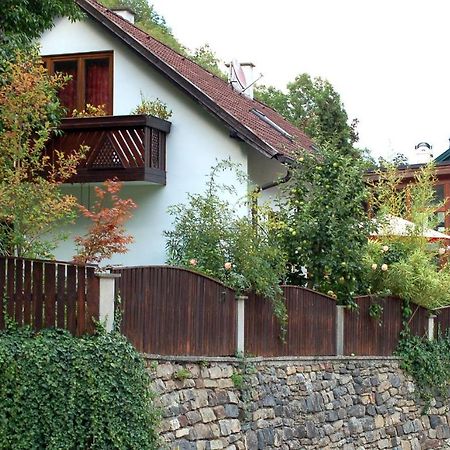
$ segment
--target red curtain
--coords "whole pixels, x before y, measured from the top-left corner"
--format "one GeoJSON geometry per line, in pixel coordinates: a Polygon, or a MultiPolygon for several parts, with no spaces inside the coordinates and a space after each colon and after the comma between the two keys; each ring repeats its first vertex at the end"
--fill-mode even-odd
{"type": "Polygon", "coordinates": [[[109,69],[109,59],[96,59],[94,60],[87,60],[85,64],[86,71],[85,86],[86,92],[85,99],[85,103],[95,106],[104,105],[107,113],[112,113],[111,109],[110,92],[111,88],[110,84],[109,69]]]}
{"type": "Polygon", "coordinates": [[[74,61],[56,61],[54,64],[54,71],[66,74],[72,76],[72,79],[60,90],[58,95],[60,99],[61,103],[67,110],[68,116],[71,116],[72,111],[77,107],[77,81],[78,77],[77,62],[76,60],[74,61]]]}

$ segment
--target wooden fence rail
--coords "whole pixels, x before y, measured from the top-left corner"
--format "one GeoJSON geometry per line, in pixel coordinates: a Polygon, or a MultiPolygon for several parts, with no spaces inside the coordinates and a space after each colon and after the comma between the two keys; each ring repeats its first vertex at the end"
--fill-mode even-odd
{"type": "Polygon", "coordinates": [[[55,327],[66,329],[76,335],[93,332],[94,328],[93,319],[99,320],[99,280],[95,275],[96,267],[76,265],[64,262],[34,260],[9,257],[0,257],[0,293],[2,293],[3,306],[0,310],[0,329],[4,329],[6,321],[10,319],[21,325],[28,325],[36,330],[55,327]]]}

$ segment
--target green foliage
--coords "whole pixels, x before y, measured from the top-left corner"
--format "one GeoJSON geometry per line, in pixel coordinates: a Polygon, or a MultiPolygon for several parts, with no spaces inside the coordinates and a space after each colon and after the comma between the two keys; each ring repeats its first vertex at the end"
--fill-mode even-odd
{"type": "Polygon", "coordinates": [[[312,79],[308,74],[304,73],[297,76],[294,81],[288,84],[286,93],[273,87],[260,86],[255,91],[255,97],[277,111],[292,123],[302,129],[320,145],[327,143],[331,143],[337,147],[350,149],[358,139],[358,135],[356,131],[357,120],[353,120],[352,124],[348,124],[348,116],[340,97],[329,81],[319,77],[312,79]]]}
{"type": "Polygon", "coordinates": [[[406,372],[413,377],[417,387],[417,391],[419,395],[426,403],[425,409],[427,409],[433,398],[440,397],[445,399],[449,399],[450,377],[450,334],[440,335],[432,341],[425,338],[404,333],[396,352],[402,358],[401,367],[406,372]]]}
{"type": "Polygon", "coordinates": [[[373,186],[374,191],[372,203],[377,214],[376,218],[380,234],[375,242],[369,242],[364,260],[364,265],[366,272],[366,285],[369,292],[373,294],[385,293],[394,295],[429,309],[450,305],[450,269],[447,263],[440,262],[440,258],[446,251],[444,246],[438,242],[430,243],[424,235],[425,230],[436,222],[434,209],[440,207],[435,201],[433,185],[435,181],[433,165],[429,165],[416,172],[414,182],[400,189],[399,186],[401,181],[394,167],[390,166],[379,173],[379,181],[373,186]],[[396,217],[402,217],[411,221],[412,225],[406,228],[401,236],[396,235],[391,224],[396,217]]]}
{"type": "Polygon", "coordinates": [[[63,111],[56,95],[57,90],[67,81],[66,77],[59,75],[49,76],[37,54],[19,52],[14,59],[5,63],[0,88],[0,242],[6,244],[0,249],[2,253],[30,257],[48,257],[62,236],[58,231],[64,225],[71,222],[75,217],[76,198],[70,195],[64,195],[59,187],[73,175],[79,162],[84,156],[86,148],[75,149],[70,155],[55,151],[53,160],[48,156],[44,156],[46,145],[58,125],[63,111]]]}
{"type": "Polygon", "coordinates": [[[382,325],[381,316],[382,318],[383,310],[384,310],[383,306],[378,298],[374,298],[376,299],[372,299],[372,301],[369,307],[369,311],[368,312],[370,317],[377,320],[380,326],[382,325]]]}
{"type": "Polygon", "coordinates": [[[169,120],[172,116],[172,110],[168,109],[167,105],[158,98],[151,100],[143,96],[141,91],[141,102],[135,109],[131,111],[131,114],[138,115],[149,115],[157,117],[164,120],[169,120]]]}
{"type": "Polygon", "coordinates": [[[0,448],[7,450],[73,450],[154,449],[159,448],[155,429],[158,419],[149,388],[149,378],[142,358],[120,334],[101,334],[76,338],[62,330],[48,330],[35,334],[25,329],[10,329],[0,334],[0,448]]]}
{"type": "Polygon", "coordinates": [[[220,60],[215,53],[208,44],[206,44],[198,48],[197,48],[192,56],[192,60],[198,64],[218,77],[227,80],[227,75],[220,69],[219,64],[220,60]]]}
{"type": "Polygon", "coordinates": [[[173,374],[173,378],[180,381],[183,381],[187,379],[192,378],[192,374],[191,373],[188,369],[184,368],[182,368],[178,370],[173,374]]]}
{"type": "Polygon", "coordinates": [[[135,25],[153,37],[181,54],[186,55],[187,53],[185,48],[174,36],[171,30],[166,23],[165,19],[154,10],[153,6],[148,4],[147,0],[99,0],[103,5],[109,8],[113,8],[126,7],[132,10],[136,14],[135,19],[135,25]]]}
{"type": "Polygon", "coordinates": [[[370,243],[365,261],[367,270],[368,284],[372,293],[376,294],[382,292],[394,295],[429,309],[439,308],[450,304],[450,272],[447,264],[441,267],[438,263],[438,248],[437,244],[421,247],[415,247],[414,241],[394,242],[389,246],[378,243],[370,243]],[[382,247],[389,249],[383,252],[382,247]]]}
{"type": "Polygon", "coordinates": [[[290,284],[305,285],[335,297],[341,304],[352,304],[354,295],[359,291],[363,274],[362,260],[371,225],[364,208],[364,202],[367,198],[368,192],[363,180],[364,163],[361,158],[356,158],[345,152],[340,152],[333,146],[325,144],[315,154],[304,152],[299,154],[293,167],[291,181],[284,186],[285,198],[280,204],[280,217],[282,225],[277,234],[280,240],[280,245],[287,251],[291,269],[288,277],[290,284]],[[306,268],[307,274],[301,268],[306,268]]]}
{"type": "Polygon", "coordinates": [[[73,0],[40,0],[36,1],[22,0],[2,0],[1,4],[2,8],[2,12],[0,15],[0,69],[4,60],[8,60],[14,57],[18,47],[21,48],[27,47],[46,30],[53,26],[53,19],[66,16],[73,20],[81,18],[81,11],[73,0]]]}
{"type": "Polygon", "coordinates": [[[276,244],[273,233],[274,219],[266,215],[262,209],[255,208],[253,220],[246,216],[241,216],[236,212],[236,208],[223,198],[223,191],[236,196],[234,187],[217,184],[216,179],[219,172],[225,169],[235,170],[235,166],[225,160],[213,168],[210,174],[206,192],[202,194],[189,194],[187,204],[179,204],[171,207],[168,212],[174,217],[173,230],[165,233],[167,239],[168,263],[189,268],[218,279],[236,291],[240,295],[252,290],[272,301],[275,314],[283,325],[286,321],[286,312],[281,289],[279,285],[284,275],[286,263],[286,255],[276,244]]]}
{"type": "Polygon", "coordinates": [[[181,54],[188,57],[198,64],[218,77],[226,80],[227,76],[220,68],[219,59],[215,53],[207,43],[199,47],[192,53],[174,36],[170,28],[163,17],[156,12],[153,6],[148,4],[147,0],[101,0],[101,3],[108,8],[126,7],[135,12],[135,22],[136,26],[146,32],[159,41],[181,54]]]}
{"type": "Polygon", "coordinates": [[[244,374],[243,374],[240,372],[234,371],[231,376],[231,381],[232,381],[235,388],[240,389],[243,387],[244,383],[244,374]]]}

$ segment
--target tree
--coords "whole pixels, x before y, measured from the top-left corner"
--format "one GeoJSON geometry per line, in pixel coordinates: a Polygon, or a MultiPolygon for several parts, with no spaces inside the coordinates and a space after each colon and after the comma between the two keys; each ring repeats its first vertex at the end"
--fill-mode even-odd
{"type": "Polygon", "coordinates": [[[348,116],[340,97],[329,81],[319,77],[313,79],[306,73],[296,76],[294,81],[288,84],[286,94],[272,86],[261,86],[256,89],[256,98],[274,109],[295,125],[302,129],[320,145],[327,142],[337,147],[350,149],[359,138],[356,129],[358,121],[354,119],[349,125],[348,116]]]}
{"type": "Polygon", "coordinates": [[[0,238],[2,254],[32,257],[48,257],[61,237],[61,233],[51,234],[75,218],[76,199],[70,195],[61,194],[60,186],[74,174],[77,166],[86,149],[82,148],[69,155],[56,152],[53,159],[44,155],[45,146],[57,127],[62,111],[56,92],[66,81],[66,77],[59,75],[49,76],[36,53],[19,53],[13,60],[5,62],[0,89],[0,238]]]}
{"type": "Polygon", "coordinates": [[[103,5],[109,8],[128,7],[135,13],[135,24],[141,29],[149,34],[156,39],[180,53],[184,55],[188,53],[186,49],[174,36],[170,28],[166,23],[165,19],[154,10],[153,6],[148,4],[147,0],[100,0],[103,5]]]}
{"type": "Polygon", "coordinates": [[[445,242],[431,242],[425,235],[425,231],[437,224],[436,211],[445,205],[436,201],[434,187],[436,180],[435,169],[432,163],[415,171],[413,182],[402,186],[402,179],[395,166],[391,164],[378,172],[378,178],[372,187],[373,193],[371,200],[378,226],[381,232],[376,241],[369,243],[365,260],[368,292],[374,295],[393,294],[406,301],[406,307],[411,302],[430,309],[450,305],[450,268],[444,256],[447,251],[445,242]],[[411,222],[411,226],[405,227],[401,235],[392,228],[391,221],[399,217],[411,222]]]}
{"type": "Polygon", "coordinates": [[[3,0],[1,4],[2,10],[0,17],[0,63],[4,60],[14,57],[15,52],[18,47],[22,48],[31,45],[32,41],[37,38],[46,30],[53,26],[53,20],[57,17],[68,16],[72,21],[81,18],[81,12],[74,0],[37,0],[33,1],[25,0],[3,0]]]}
{"type": "Polygon", "coordinates": [[[219,64],[220,60],[215,53],[208,44],[206,44],[196,49],[192,57],[195,62],[207,70],[219,77],[226,80],[228,76],[220,69],[219,64]]]}
{"type": "Polygon", "coordinates": [[[314,153],[300,152],[292,168],[292,179],[284,188],[285,198],[280,204],[279,213],[282,225],[277,232],[281,247],[287,252],[290,268],[288,276],[290,283],[304,285],[318,290],[336,298],[341,304],[351,304],[354,295],[358,292],[363,274],[362,260],[371,224],[364,208],[364,204],[369,194],[363,180],[364,163],[362,159],[340,151],[330,144],[325,144],[314,153]]]}
{"type": "Polygon", "coordinates": [[[135,14],[135,25],[156,39],[183,55],[188,57],[201,66],[215,75],[223,79],[227,79],[227,75],[220,69],[219,63],[219,59],[215,53],[208,44],[198,47],[192,54],[174,35],[163,17],[156,12],[153,6],[148,4],[147,0],[101,0],[101,3],[108,8],[127,7],[131,9],[135,14]]]}
{"type": "Polygon", "coordinates": [[[131,210],[137,207],[132,199],[121,199],[119,193],[122,187],[123,183],[112,180],[108,180],[104,182],[105,189],[96,186],[95,191],[97,200],[90,210],[82,205],[78,206],[83,215],[93,223],[85,236],[77,236],[75,239],[79,252],[74,258],[75,263],[99,263],[104,259],[109,258],[116,253],[127,253],[127,244],[132,243],[134,238],[130,235],[126,234],[124,225],[127,220],[131,218],[131,210]],[[108,202],[110,206],[106,206],[108,202]]]}
{"type": "Polygon", "coordinates": [[[391,156],[393,157],[387,159],[383,157],[380,156],[378,159],[378,167],[387,167],[392,165],[396,167],[408,165],[408,157],[402,153],[398,152],[391,156]]]}

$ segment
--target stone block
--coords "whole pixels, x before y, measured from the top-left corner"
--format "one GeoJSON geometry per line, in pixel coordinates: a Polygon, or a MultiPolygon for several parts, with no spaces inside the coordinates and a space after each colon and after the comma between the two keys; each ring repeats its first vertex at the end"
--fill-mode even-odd
{"type": "Polygon", "coordinates": [[[175,431],[175,436],[177,439],[182,437],[190,435],[189,434],[189,429],[187,428],[181,428],[175,431]]]}
{"type": "Polygon", "coordinates": [[[226,417],[237,418],[239,417],[239,409],[237,405],[235,404],[226,404],[224,407],[224,412],[226,416],[226,417]]]}
{"type": "Polygon", "coordinates": [[[172,364],[168,363],[166,364],[159,364],[156,368],[156,376],[164,380],[167,380],[171,378],[174,372],[174,368],[172,364]]]}
{"type": "Polygon", "coordinates": [[[217,366],[213,366],[209,368],[209,376],[211,379],[215,379],[222,378],[222,371],[221,367],[217,366]]]}
{"type": "Polygon", "coordinates": [[[216,417],[212,408],[207,407],[199,410],[200,414],[201,414],[202,420],[204,423],[208,423],[216,420],[216,417]]]}
{"type": "Polygon", "coordinates": [[[219,450],[224,448],[224,443],[219,439],[215,440],[211,440],[209,443],[209,446],[210,450],[219,450]]]}

